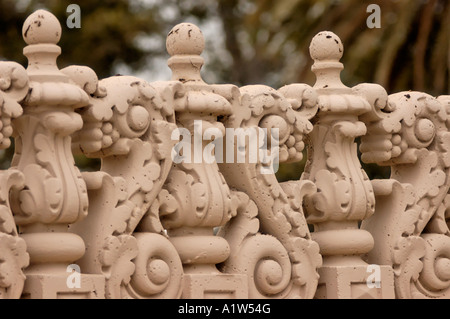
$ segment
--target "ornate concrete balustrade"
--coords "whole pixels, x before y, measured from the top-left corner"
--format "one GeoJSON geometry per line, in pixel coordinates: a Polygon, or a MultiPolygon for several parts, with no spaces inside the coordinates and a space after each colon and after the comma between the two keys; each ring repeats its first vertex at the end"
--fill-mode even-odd
{"type": "Polygon", "coordinates": [[[317,80],[314,86],[292,84],[276,89],[263,85],[244,86],[206,84],[201,77],[204,41],[201,31],[193,24],[177,24],[167,36],[168,63],[173,75],[171,80],[149,83],[133,76],[115,76],[100,80],[91,68],[75,65],[59,70],[56,63],[62,29],[53,14],[39,9],[24,22],[23,33],[28,69],[14,62],[0,62],[0,148],[9,148],[11,135],[14,139],[15,154],[10,168],[0,173],[0,298],[364,298],[450,298],[450,198],[448,194],[450,183],[450,95],[435,98],[422,92],[402,92],[390,95],[378,84],[363,84],[350,88],[341,83],[343,45],[335,33],[321,32],[312,39],[310,51],[317,80]],[[274,171],[278,163],[301,161],[306,144],[307,164],[300,180],[278,183],[274,171]],[[391,167],[391,179],[370,180],[361,167],[355,139],[360,138],[361,161],[391,167]],[[101,171],[81,173],[74,163],[73,153],[101,159],[101,171]]]}

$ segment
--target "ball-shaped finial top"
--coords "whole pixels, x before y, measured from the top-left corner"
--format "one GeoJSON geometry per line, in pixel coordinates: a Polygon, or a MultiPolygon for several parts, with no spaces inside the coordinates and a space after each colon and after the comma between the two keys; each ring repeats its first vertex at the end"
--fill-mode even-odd
{"type": "Polygon", "coordinates": [[[27,18],[23,25],[22,34],[25,41],[28,45],[37,44],[57,44],[61,37],[62,29],[60,24],[57,18],[51,13],[45,10],[38,10],[27,18]]]}
{"type": "Polygon", "coordinates": [[[311,57],[315,60],[321,61],[328,60],[334,61],[338,61],[342,58],[343,54],[343,45],[340,39],[337,35],[332,32],[328,31],[324,31],[317,34],[312,40],[309,48],[311,57]]]}
{"type": "Polygon", "coordinates": [[[171,56],[178,55],[199,55],[203,52],[205,45],[204,37],[201,31],[198,27],[193,24],[189,23],[181,23],[172,28],[167,37],[166,43],[166,47],[168,52],[171,56]]]}

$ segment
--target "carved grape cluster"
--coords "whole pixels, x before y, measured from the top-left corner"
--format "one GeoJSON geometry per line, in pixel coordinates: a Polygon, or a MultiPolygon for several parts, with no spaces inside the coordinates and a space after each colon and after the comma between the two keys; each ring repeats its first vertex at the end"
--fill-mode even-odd
{"type": "Polygon", "coordinates": [[[305,84],[293,84],[282,87],[278,90],[287,100],[291,106],[287,111],[286,114],[288,116],[287,120],[292,119],[293,130],[291,134],[285,142],[287,153],[287,155],[280,153],[280,161],[283,161],[283,157],[287,157],[285,161],[291,161],[293,162],[301,160],[303,156],[303,150],[305,146],[304,139],[304,134],[308,134],[312,131],[313,126],[310,120],[316,113],[318,109],[318,103],[317,105],[318,96],[316,91],[311,87],[305,84]]]}
{"type": "MultiPolygon", "coordinates": [[[[4,112],[4,110],[2,106],[2,111],[0,115],[1,119],[0,124],[0,148],[7,148],[10,146],[11,142],[9,138],[12,135],[13,129],[11,125],[11,116],[4,112]]],[[[0,102],[1,104],[1,99],[0,102]]]]}
{"type": "Polygon", "coordinates": [[[304,135],[310,133],[313,127],[309,120],[317,111],[317,94],[312,88],[306,85],[298,84],[293,84],[282,88],[278,91],[262,85],[252,85],[241,88],[241,93],[249,99],[248,113],[242,110],[243,123],[239,126],[251,126],[256,124],[260,128],[267,129],[269,147],[273,135],[270,131],[275,128],[278,129],[279,162],[285,162],[289,161],[293,162],[301,160],[303,156],[302,152],[305,145],[303,141],[304,135]]]}
{"type": "Polygon", "coordinates": [[[447,131],[446,123],[447,115],[445,109],[438,100],[424,93],[418,92],[400,92],[389,96],[389,103],[392,107],[387,113],[381,114],[380,118],[367,125],[368,129],[368,133],[362,138],[362,143],[360,147],[362,154],[362,161],[369,163],[377,163],[381,165],[389,165],[393,163],[414,163],[417,159],[416,151],[421,149],[430,147],[437,137],[439,141],[443,137],[440,132],[447,131]]]}
{"type": "Polygon", "coordinates": [[[285,146],[287,154],[285,154],[282,150],[280,153],[280,161],[285,161],[289,160],[294,161],[298,161],[302,159],[302,152],[305,146],[305,143],[303,142],[304,136],[303,134],[299,132],[295,132],[289,136],[285,143],[285,146]]]}
{"type": "Polygon", "coordinates": [[[12,62],[1,62],[0,65],[0,142],[0,148],[4,149],[9,147],[11,143],[9,137],[13,134],[13,129],[11,125],[11,119],[19,117],[22,113],[22,109],[19,103],[23,100],[28,92],[28,86],[29,80],[25,69],[19,64],[12,62]]]}
{"type": "Polygon", "coordinates": [[[100,130],[101,132],[99,135],[101,142],[102,148],[106,148],[111,146],[113,144],[119,140],[120,136],[120,134],[117,129],[114,128],[113,124],[109,121],[105,122],[103,122],[102,121],[100,130]]]}

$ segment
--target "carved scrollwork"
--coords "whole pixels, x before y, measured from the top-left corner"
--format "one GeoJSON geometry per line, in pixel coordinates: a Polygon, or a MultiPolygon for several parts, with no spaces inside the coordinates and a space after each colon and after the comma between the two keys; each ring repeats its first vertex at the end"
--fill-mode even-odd
{"type": "Polygon", "coordinates": [[[58,45],[62,30],[57,18],[45,10],[38,10],[27,18],[22,31],[25,42],[24,54],[28,59],[27,69],[14,62],[0,62],[0,149],[9,148],[11,135],[15,140],[15,152],[11,168],[0,172],[0,299],[18,298],[93,297],[142,299],[159,298],[214,298],[227,296],[237,298],[450,298],[450,95],[436,97],[420,92],[404,92],[388,95],[384,88],[375,84],[361,84],[351,88],[341,82],[343,43],[330,31],[319,32],[311,42],[310,51],[317,80],[313,88],[304,84],[291,84],[276,90],[264,85],[252,85],[239,88],[233,85],[208,85],[201,77],[205,44],[201,30],[189,23],[178,24],[167,35],[168,66],[172,69],[172,81],[148,83],[134,76],[114,76],[100,81],[92,68],[71,66],[59,71],[56,61],[62,50],[58,45]],[[275,174],[279,163],[301,161],[307,143],[307,164],[300,180],[279,183],[275,174]],[[391,177],[385,180],[370,180],[360,164],[357,151],[359,137],[362,161],[390,167],[391,177]],[[74,163],[73,152],[101,160],[101,171],[81,173],[74,163]],[[71,287],[68,280],[67,265],[81,267],[81,287],[71,287]],[[375,288],[370,286],[369,264],[379,265],[375,288]]]}
{"type": "MultiPolygon", "coordinates": [[[[14,169],[11,169],[0,172],[0,249],[0,299],[20,298],[25,280],[23,269],[29,265],[29,256],[26,250],[26,245],[24,240],[18,236],[17,228],[11,211],[9,195],[11,190],[18,191],[24,187],[24,177],[22,173],[14,169]]],[[[29,86],[28,77],[24,68],[17,63],[9,62],[0,62],[0,148],[4,149],[9,147],[11,142],[10,137],[13,131],[11,120],[18,117],[22,114],[22,108],[19,103],[24,99],[28,92],[29,86]]]]}
{"type": "Polygon", "coordinates": [[[444,98],[437,99],[421,92],[400,92],[389,96],[390,111],[369,125],[368,136],[362,139],[361,149],[365,161],[391,166],[391,180],[373,180],[377,197],[377,210],[372,218],[363,223],[363,227],[376,235],[375,249],[367,256],[370,261],[393,264],[397,296],[401,298],[448,298],[450,293],[450,278],[448,273],[449,255],[449,233],[447,221],[448,192],[450,184],[449,176],[450,170],[450,137],[448,121],[449,110],[444,98]],[[395,206],[395,202],[404,204],[395,206]],[[388,209],[388,203],[394,207],[388,209]],[[375,147],[375,139],[379,139],[375,147]]]}
{"type": "MultiPolygon", "coordinates": [[[[253,217],[260,225],[259,233],[254,223],[247,234],[253,234],[241,243],[241,257],[232,255],[225,263],[225,269],[248,269],[250,279],[250,298],[270,297],[275,298],[313,298],[318,280],[317,270],[322,262],[318,246],[311,238],[303,212],[303,196],[314,193],[315,188],[312,183],[299,181],[279,184],[273,171],[262,173],[261,168],[273,165],[273,161],[263,163],[265,157],[261,155],[256,163],[220,163],[220,168],[230,186],[246,193],[258,208],[258,215],[253,217]],[[246,262],[242,256],[246,256],[246,262]]],[[[226,127],[246,129],[267,128],[267,146],[271,146],[273,127],[278,129],[278,146],[271,149],[270,157],[280,152],[279,162],[301,160],[304,146],[303,136],[312,130],[312,124],[308,121],[317,111],[316,101],[317,96],[314,90],[306,85],[294,84],[283,88],[278,91],[262,85],[244,87],[240,89],[241,95],[239,108],[234,109],[232,115],[224,121],[226,127]]],[[[232,220],[226,231],[233,233],[233,225],[239,225],[232,220]]],[[[245,145],[246,153],[254,145],[245,145]]],[[[235,220],[242,218],[238,210],[235,220]]],[[[246,216],[247,224],[253,219],[246,216]]],[[[234,245],[231,241],[232,250],[234,245]]]]}
{"type": "MultiPolygon", "coordinates": [[[[88,94],[68,80],[56,67],[56,59],[60,52],[60,48],[54,44],[50,46],[33,44],[25,48],[25,52],[30,62],[27,70],[30,80],[28,93],[22,103],[24,110],[24,114],[13,122],[15,133],[15,152],[12,165],[25,173],[25,189],[15,193],[12,201],[16,222],[24,226],[39,222],[46,224],[68,224],[73,223],[85,217],[87,213],[88,200],[84,182],[78,169],[74,164],[74,160],[70,151],[71,135],[82,127],[82,117],[73,110],[88,104],[88,94]],[[46,81],[36,81],[41,75],[46,81]],[[41,59],[48,59],[47,63],[42,63],[41,59]]],[[[60,27],[56,18],[46,11],[41,11],[30,16],[27,23],[34,19],[49,18],[48,23],[60,27]]]]}
{"type": "MultiPolygon", "coordinates": [[[[91,244],[82,263],[90,268],[92,272],[105,274],[106,280],[106,293],[108,298],[154,298],[164,296],[173,298],[179,295],[179,291],[172,288],[173,284],[159,285],[160,290],[136,282],[136,278],[145,276],[145,264],[161,266],[161,262],[151,263],[152,258],[158,259],[163,245],[156,245],[165,240],[161,234],[149,234],[148,232],[164,233],[158,217],[151,208],[167,176],[171,165],[170,152],[174,143],[170,139],[172,130],[176,128],[174,123],[173,100],[179,86],[174,82],[158,82],[150,84],[138,78],[121,76],[108,78],[98,82],[94,73],[79,67],[66,70],[66,74],[92,74],[77,83],[91,93],[90,105],[80,111],[84,121],[84,127],[74,138],[72,148],[82,152],[89,157],[99,157],[102,161],[102,170],[98,173],[84,173],[88,186],[92,212],[86,221],[72,228],[91,244]]],[[[179,263],[179,257],[173,254],[173,248],[169,243],[166,247],[165,255],[173,260],[165,260],[167,265],[179,263]]],[[[169,266],[169,275],[177,276],[169,266]]],[[[154,278],[157,282],[162,278],[154,278]]]]}
{"type": "Polygon", "coordinates": [[[64,143],[70,140],[70,134],[82,126],[81,118],[76,113],[50,112],[33,115],[24,115],[14,123],[19,136],[16,137],[16,150],[12,164],[22,170],[26,178],[27,189],[15,193],[13,202],[16,221],[23,226],[40,221],[46,223],[71,223],[85,217],[87,213],[88,199],[80,173],[74,166],[73,158],[66,157],[68,151],[64,143]],[[61,162],[67,162],[67,166],[60,166],[61,162]]]}
{"type": "MultiPolygon", "coordinates": [[[[375,205],[375,200],[369,178],[357,160],[356,155],[357,144],[353,141],[360,136],[364,136],[367,130],[365,123],[367,117],[376,116],[376,108],[381,102],[386,93],[382,87],[369,84],[364,84],[352,88],[348,88],[343,92],[321,94],[318,99],[320,110],[318,117],[314,119],[315,130],[309,137],[311,141],[308,150],[308,158],[302,179],[312,179],[318,188],[318,192],[309,198],[307,202],[308,212],[308,222],[314,224],[332,220],[338,221],[351,220],[362,220],[373,214],[375,205]],[[343,112],[354,113],[349,117],[331,116],[343,112]],[[327,117],[324,113],[333,114],[327,117]],[[371,100],[372,95],[376,101],[371,100]],[[316,149],[321,145],[322,149],[316,149]]],[[[333,90],[332,85],[321,90],[333,90]]]]}
{"type": "Polygon", "coordinates": [[[25,280],[25,276],[22,270],[29,264],[29,257],[26,251],[26,245],[24,240],[16,236],[13,236],[0,232],[0,248],[2,252],[0,259],[0,299],[16,299],[21,296],[25,280]]]}
{"type": "Polygon", "coordinates": [[[25,280],[25,276],[22,270],[29,265],[29,256],[26,250],[26,245],[24,240],[18,236],[16,225],[13,218],[9,203],[9,193],[11,189],[21,189],[24,185],[24,178],[20,171],[10,170],[0,172],[0,182],[2,186],[0,193],[0,251],[2,252],[0,256],[0,299],[20,298],[25,280]]]}
{"type": "Polygon", "coordinates": [[[134,262],[136,269],[131,279],[130,285],[127,286],[128,294],[134,298],[180,298],[182,287],[183,266],[176,250],[167,238],[159,234],[141,232],[134,235],[136,237],[139,253],[134,262]]]}
{"type": "Polygon", "coordinates": [[[25,69],[19,64],[12,62],[0,62],[0,114],[1,118],[0,141],[0,147],[3,149],[9,147],[11,142],[9,137],[13,134],[13,129],[11,123],[11,119],[16,118],[22,114],[22,108],[19,103],[24,99],[28,92],[29,88],[29,80],[25,69]]]}

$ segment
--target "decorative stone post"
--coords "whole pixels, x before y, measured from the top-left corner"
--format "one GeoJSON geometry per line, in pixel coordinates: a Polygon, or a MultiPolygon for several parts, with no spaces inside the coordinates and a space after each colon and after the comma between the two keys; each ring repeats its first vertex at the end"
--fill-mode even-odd
{"type": "Polygon", "coordinates": [[[78,235],[68,232],[68,226],[82,220],[87,214],[88,202],[86,186],[78,170],[75,166],[71,150],[71,134],[80,129],[83,123],[80,115],[75,113],[74,109],[88,106],[88,95],[70,81],[66,75],[59,71],[56,60],[61,51],[57,44],[61,36],[61,27],[55,16],[45,10],[38,10],[27,18],[23,27],[23,37],[28,46],[23,50],[29,61],[27,71],[30,82],[30,89],[23,103],[24,115],[13,121],[16,133],[16,150],[12,165],[25,174],[25,188],[18,192],[13,193],[12,200],[13,210],[21,237],[25,240],[30,258],[30,264],[25,273],[27,277],[24,289],[24,297],[37,298],[91,297],[103,297],[104,277],[82,274],[78,280],[72,270],[77,267],[67,267],[85,254],[85,244],[78,235]],[[75,276],[73,282],[68,276],[75,276]]]}
{"type": "Polygon", "coordinates": [[[367,231],[358,228],[358,223],[374,213],[375,199],[371,183],[358,161],[356,138],[366,133],[366,127],[360,117],[373,111],[374,107],[368,100],[354,89],[346,87],[340,80],[340,72],[344,67],[339,61],[343,54],[343,46],[339,38],[332,32],[320,32],[313,39],[310,46],[310,53],[314,61],[312,69],[317,78],[314,88],[318,94],[319,112],[313,120],[314,128],[310,136],[311,141],[308,151],[308,160],[303,178],[315,182],[318,191],[306,201],[307,221],[314,225],[313,239],[318,242],[323,259],[323,266],[319,271],[320,277],[316,298],[393,298],[393,275],[391,267],[369,268],[367,263],[363,261],[362,256],[370,251],[374,245],[373,236],[367,231]]]}
{"type": "Polygon", "coordinates": [[[204,58],[200,57],[204,47],[203,33],[194,25],[185,23],[176,26],[169,33],[167,39],[167,49],[171,57],[168,62],[173,73],[172,80],[182,82],[185,92],[175,103],[176,118],[179,129],[190,132],[182,141],[186,147],[183,150],[184,160],[173,166],[164,187],[173,198],[171,211],[160,211],[162,224],[168,230],[169,238],[179,253],[184,267],[184,285],[182,298],[205,298],[224,297],[247,298],[247,280],[245,275],[220,273],[215,265],[229,258],[230,250],[228,242],[222,237],[214,235],[214,228],[226,224],[236,212],[236,204],[233,209],[232,194],[221,173],[215,160],[207,163],[203,157],[205,146],[211,142],[213,136],[203,139],[206,128],[214,129],[217,138],[219,132],[224,136],[225,130],[223,125],[217,121],[217,117],[231,114],[231,104],[223,95],[230,97],[240,92],[235,86],[210,86],[203,82],[200,73],[204,58]]]}

